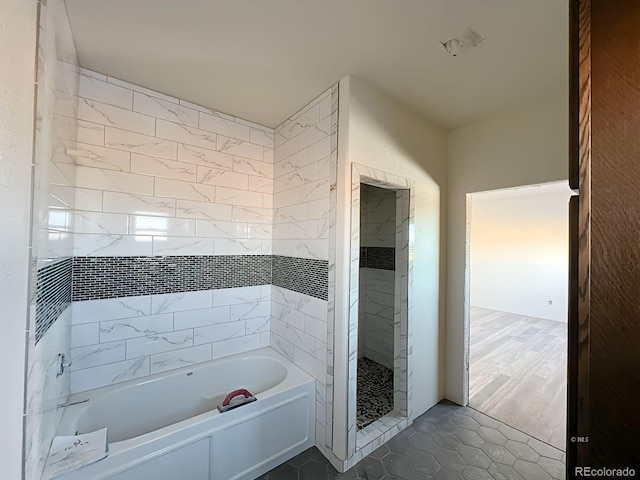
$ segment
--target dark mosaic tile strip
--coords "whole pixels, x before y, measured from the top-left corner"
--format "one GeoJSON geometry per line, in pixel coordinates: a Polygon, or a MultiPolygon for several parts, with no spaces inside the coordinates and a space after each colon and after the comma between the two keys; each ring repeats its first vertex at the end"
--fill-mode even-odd
{"type": "Polygon", "coordinates": [[[272,257],[268,255],[235,255],[231,256],[148,256],[126,257],[74,257],[73,270],[73,301],[115,298],[133,296],[184,292],[261,285],[271,284],[272,257]]]}
{"type": "Polygon", "coordinates": [[[235,255],[233,256],[198,256],[74,257],[73,262],[73,301],[115,298],[131,296],[184,292],[272,284],[298,292],[326,300],[328,292],[328,262],[290,257],[263,255],[235,255]]]}
{"type": "Polygon", "coordinates": [[[71,257],[68,257],[42,267],[37,270],[36,277],[36,289],[35,342],[37,344],[46,332],[71,303],[72,299],[72,270],[73,262],[71,257]]]}
{"type": "Polygon", "coordinates": [[[368,268],[388,270],[395,270],[395,248],[389,247],[361,247],[360,252],[360,268],[368,268]]]}
{"type": "Polygon", "coordinates": [[[328,300],[328,261],[279,256],[273,256],[273,262],[272,283],[277,286],[318,298],[324,300],[328,300]]]}

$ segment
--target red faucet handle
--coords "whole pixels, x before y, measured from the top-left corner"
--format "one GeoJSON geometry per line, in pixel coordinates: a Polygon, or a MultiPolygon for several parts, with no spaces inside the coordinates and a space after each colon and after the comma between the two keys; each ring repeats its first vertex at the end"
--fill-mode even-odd
{"type": "Polygon", "coordinates": [[[233,398],[238,397],[236,396],[242,395],[246,398],[248,398],[252,397],[252,395],[248,390],[244,389],[238,389],[228,394],[222,403],[222,406],[228,406],[233,398]]]}

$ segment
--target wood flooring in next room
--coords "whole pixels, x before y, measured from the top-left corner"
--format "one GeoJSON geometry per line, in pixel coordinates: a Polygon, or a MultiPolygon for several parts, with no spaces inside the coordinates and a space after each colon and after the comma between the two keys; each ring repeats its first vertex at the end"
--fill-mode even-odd
{"type": "Polygon", "coordinates": [[[567,324],[560,322],[502,312],[471,306],[470,322],[469,406],[482,412],[557,448],[565,450],[566,422],[567,340],[567,324]]]}

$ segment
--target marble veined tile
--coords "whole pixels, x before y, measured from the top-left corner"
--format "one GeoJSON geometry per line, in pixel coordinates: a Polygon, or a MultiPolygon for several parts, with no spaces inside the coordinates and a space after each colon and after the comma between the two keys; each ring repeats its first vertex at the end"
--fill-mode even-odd
{"type": "Polygon", "coordinates": [[[125,341],[112,342],[74,348],[71,349],[71,371],[76,371],[82,369],[125,360],[125,341]]]}
{"type": "Polygon", "coordinates": [[[131,172],[177,180],[190,181],[196,181],[196,165],[171,160],[132,153],[131,156],[131,172]]]}
{"type": "Polygon", "coordinates": [[[127,344],[127,348],[126,353],[128,358],[135,358],[147,355],[156,354],[193,346],[194,338],[194,333],[192,329],[177,331],[158,334],[154,334],[126,340],[127,344]]]}
{"type": "Polygon", "coordinates": [[[195,292],[186,292],[152,295],[152,312],[156,314],[200,309],[205,308],[209,308],[213,306],[213,299],[211,291],[197,291],[195,292]]]}
{"type": "Polygon", "coordinates": [[[121,108],[105,104],[84,98],[80,98],[78,106],[78,118],[82,120],[135,132],[148,135],[154,135],[155,131],[155,119],[151,117],[134,112],[129,109],[121,108]]]}
{"type": "Polygon", "coordinates": [[[71,394],[101,387],[149,375],[150,371],[150,360],[148,356],[131,360],[113,363],[71,372],[71,394]]]}
{"type": "Polygon", "coordinates": [[[172,160],[177,159],[177,143],[166,139],[154,137],[111,127],[105,127],[105,138],[104,145],[108,147],[156,157],[166,158],[172,160]]]}
{"type": "Polygon", "coordinates": [[[150,116],[193,127],[198,127],[198,112],[195,110],[182,105],[139,92],[135,92],[133,100],[133,110],[150,116]]]}
{"type": "Polygon", "coordinates": [[[181,312],[176,312],[174,315],[174,326],[176,330],[208,326],[215,324],[228,322],[231,320],[230,315],[230,306],[220,306],[222,307],[217,307],[181,312]]]}
{"type": "Polygon", "coordinates": [[[126,193],[146,195],[153,195],[154,186],[152,177],[125,172],[80,166],[76,167],[76,185],[81,188],[88,188],[99,189],[105,191],[121,192],[126,193]]]}
{"type": "Polygon", "coordinates": [[[114,192],[105,191],[103,195],[103,208],[105,212],[122,213],[141,215],[166,216],[174,217],[176,212],[176,200],[169,198],[114,192]]]}
{"type": "Polygon", "coordinates": [[[213,357],[214,359],[230,355],[232,355],[259,348],[261,344],[261,333],[255,333],[257,334],[247,335],[240,337],[219,341],[213,343],[213,357]]]}
{"type": "Polygon", "coordinates": [[[79,80],[79,96],[85,98],[111,105],[131,110],[133,102],[133,93],[131,90],[105,82],[96,78],[80,75],[79,80]]]}
{"type": "Polygon", "coordinates": [[[96,234],[86,234],[76,233],[74,236],[74,255],[81,256],[145,256],[152,255],[152,237],[144,236],[122,235],[96,234]]]}
{"type": "Polygon", "coordinates": [[[246,333],[246,325],[244,320],[236,321],[211,325],[210,326],[198,327],[194,329],[194,344],[196,345],[215,342],[232,338],[240,337],[244,337],[246,333]]]}
{"type": "Polygon", "coordinates": [[[185,144],[193,145],[198,147],[216,150],[217,142],[216,134],[193,127],[158,119],[156,122],[156,137],[163,138],[185,144]]]}
{"type": "Polygon", "coordinates": [[[80,233],[115,234],[128,234],[128,216],[123,214],[117,214],[98,212],[76,211],[74,217],[74,232],[80,233]]]}
{"type": "Polygon", "coordinates": [[[263,146],[253,144],[243,141],[221,135],[218,135],[218,143],[217,150],[226,153],[236,156],[262,161],[264,160],[263,152],[263,146]]]}
{"type": "Polygon", "coordinates": [[[250,141],[250,127],[239,123],[214,113],[210,113],[200,112],[199,128],[212,132],[239,140],[250,141]]]}
{"type": "Polygon", "coordinates": [[[151,375],[158,373],[183,367],[211,360],[212,356],[212,348],[211,343],[182,349],[158,354],[151,355],[151,375]]]}
{"type": "Polygon", "coordinates": [[[173,197],[177,199],[190,200],[213,203],[215,198],[215,186],[211,185],[157,177],[154,179],[155,185],[154,191],[156,195],[164,197],[173,197]]]}
{"type": "Polygon", "coordinates": [[[153,242],[153,256],[178,255],[213,255],[214,249],[214,239],[210,238],[167,237],[154,237],[153,242]]]}
{"type": "Polygon", "coordinates": [[[209,149],[195,146],[184,143],[178,143],[178,161],[215,168],[222,169],[231,170],[233,165],[233,156],[229,154],[219,152],[209,149]]]}
{"type": "Polygon", "coordinates": [[[125,151],[107,148],[96,145],[77,143],[73,149],[67,149],[67,154],[73,156],[77,165],[113,170],[126,171],[130,171],[130,153],[125,151]]]}
{"type": "Polygon", "coordinates": [[[122,298],[80,301],[72,302],[72,321],[73,325],[109,320],[120,319],[142,316],[148,316],[151,312],[151,296],[135,296],[122,298]]]}
{"type": "Polygon", "coordinates": [[[173,314],[162,314],[160,315],[153,315],[142,317],[137,317],[122,319],[100,322],[99,326],[100,342],[111,342],[149,335],[169,332],[173,330],[173,314]]]}

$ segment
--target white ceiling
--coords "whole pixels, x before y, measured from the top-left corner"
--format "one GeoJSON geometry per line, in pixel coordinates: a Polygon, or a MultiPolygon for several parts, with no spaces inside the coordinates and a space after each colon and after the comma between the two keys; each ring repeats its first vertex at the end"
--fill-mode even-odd
{"type": "Polygon", "coordinates": [[[329,85],[350,74],[356,75],[447,128],[456,127],[566,87],[568,65],[568,1],[558,0],[65,0],[81,64],[87,68],[274,128],[329,85]],[[481,45],[458,57],[450,57],[439,42],[461,35],[471,25],[487,38],[481,45]]]}

